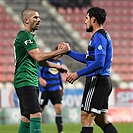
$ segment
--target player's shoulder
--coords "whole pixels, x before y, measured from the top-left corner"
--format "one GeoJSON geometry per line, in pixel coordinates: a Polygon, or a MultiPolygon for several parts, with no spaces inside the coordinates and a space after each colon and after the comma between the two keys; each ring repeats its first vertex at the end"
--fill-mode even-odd
{"type": "Polygon", "coordinates": [[[107,40],[107,32],[103,29],[101,29],[99,30],[95,33],[93,37],[94,37],[95,40],[98,40],[101,41],[99,40],[103,41],[107,40]]]}
{"type": "Polygon", "coordinates": [[[24,29],[20,30],[18,34],[17,33],[18,38],[31,38],[32,37],[30,32],[29,32],[26,30],[22,30],[24,29]]]}
{"type": "Polygon", "coordinates": [[[26,35],[30,33],[26,30],[23,30],[23,29],[19,31],[18,35],[26,35]]]}
{"type": "Polygon", "coordinates": [[[102,37],[103,35],[106,39],[106,34],[107,32],[103,29],[101,29],[97,31],[95,36],[98,37],[102,37]]]}

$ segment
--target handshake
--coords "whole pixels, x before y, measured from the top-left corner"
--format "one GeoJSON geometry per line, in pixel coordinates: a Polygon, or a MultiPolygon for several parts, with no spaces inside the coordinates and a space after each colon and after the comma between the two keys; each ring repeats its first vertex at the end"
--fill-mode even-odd
{"type": "MultiPolygon", "coordinates": [[[[66,81],[72,84],[73,84],[73,82],[79,78],[79,77],[77,73],[78,72],[75,72],[68,74],[68,72],[67,68],[66,68],[62,66],[61,65],[60,72],[65,73],[66,73],[66,81]]],[[[64,42],[61,42],[58,46],[58,50],[62,50],[62,54],[67,54],[71,49],[69,44],[64,42]]]]}
{"type": "Polygon", "coordinates": [[[58,50],[60,50],[62,54],[67,54],[71,49],[69,44],[64,42],[60,42],[62,43],[58,44],[58,50]]]}

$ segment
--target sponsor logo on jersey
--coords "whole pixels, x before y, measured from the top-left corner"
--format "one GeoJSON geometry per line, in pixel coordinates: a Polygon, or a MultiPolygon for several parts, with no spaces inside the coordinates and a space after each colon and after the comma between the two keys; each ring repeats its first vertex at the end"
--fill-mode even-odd
{"type": "Polygon", "coordinates": [[[49,72],[54,75],[58,74],[59,71],[55,68],[49,68],[49,72]]]}
{"type": "Polygon", "coordinates": [[[33,41],[29,39],[29,40],[24,41],[24,42],[26,45],[34,43],[33,42],[33,41]]]}

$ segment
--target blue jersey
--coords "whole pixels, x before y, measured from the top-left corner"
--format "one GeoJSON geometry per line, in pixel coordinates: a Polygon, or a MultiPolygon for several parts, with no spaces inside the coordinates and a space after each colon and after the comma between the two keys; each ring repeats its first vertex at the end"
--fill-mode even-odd
{"type": "MultiPolygon", "coordinates": [[[[39,84],[39,87],[40,91],[44,92],[45,91],[52,91],[59,90],[62,86],[63,88],[63,83],[61,75],[59,71],[55,68],[51,68],[39,66],[38,78],[41,77],[46,80],[46,87],[44,87],[39,84]]],[[[48,60],[50,61],[57,64],[61,65],[62,64],[62,60],[58,61],[52,60],[48,60]]]]}
{"type": "Polygon", "coordinates": [[[77,72],[77,73],[79,77],[85,75],[88,77],[96,75],[100,75],[105,76],[110,75],[110,68],[112,63],[113,55],[113,50],[112,43],[111,39],[109,35],[104,29],[100,29],[94,34],[89,42],[88,47],[87,53],[86,54],[77,52],[75,52],[71,50],[68,55],[78,61],[82,62],[86,64],[86,67],[78,71],[77,72]]]}

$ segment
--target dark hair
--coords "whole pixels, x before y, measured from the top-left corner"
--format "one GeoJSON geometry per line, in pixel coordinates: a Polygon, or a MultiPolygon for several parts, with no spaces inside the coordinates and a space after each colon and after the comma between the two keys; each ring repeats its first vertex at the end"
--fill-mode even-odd
{"type": "Polygon", "coordinates": [[[98,24],[103,24],[105,22],[107,13],[106,12],[105,10],[99,7],[94,7],[90,8],[87,12],[87,15],[89,12],[89,14],[90,19],[93,15],[96,19],[98,24]]]}

